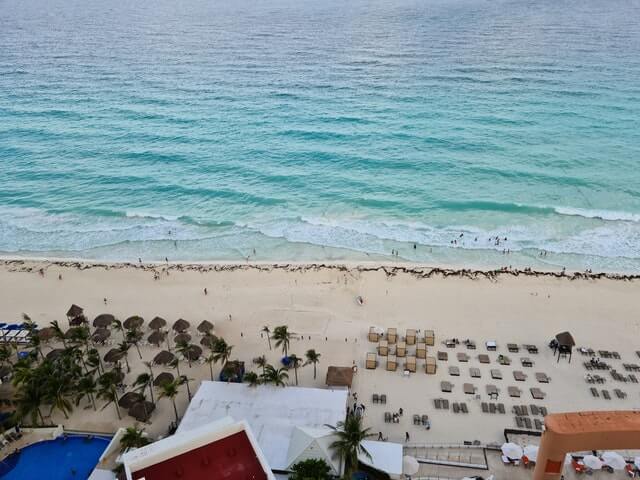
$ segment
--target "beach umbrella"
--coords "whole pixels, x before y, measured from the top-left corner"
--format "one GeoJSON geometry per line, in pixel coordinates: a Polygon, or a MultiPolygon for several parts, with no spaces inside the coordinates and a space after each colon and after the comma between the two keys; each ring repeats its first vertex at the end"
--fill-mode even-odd
{"type": "Polygon", "coordinates": [[[155,404],[151,402],[147,401],[142,401],[137,403],[136,403],[129,408],[128,414],[134,418],[139,421],[144,422],[148,421],[152,413],[155,409],[155,404]]]}
{"type": "Polygon", "coordinates": [[[171,363],[175,358],[174,354],[168,351],[164,350],[160,352],[154,357],[153,363],[157,364],[164,365],[171,363]]]}
{"type": "Polygon", "coordinates": [[[502,445],[501,448],[502,453],[508,458],[514,460],[519,460],[523,455],[523,448],[518,445],[512,442],[507,442],[502,445]]]}
{"type": "Polygon", "coordinates": [[[124,357],[126,353],[115,348],[110,350],[106,353],[104,357],[104,361],[108,363],[115,363],[119,361],[124,357]]]}
{"type": "Polygon", "coordinates": [[[84,316],[80,316],[72,318],[69,320],[69,324],[70,326],[74,326],[76,327],[82,325],[86,320],[84,316]]]}
{"type": "Polygon", "coordinates": [[[200,332],[205,334],[209,333],[214,329],[214,325],[210,322],[206,320],[204,320],[198,325],[197,330],[200,332]]]}
{"type": "Polygon", "coordinates": [[[124,328],[129,329],[136,329],[142,326],[144,322],[144,319],[140,316],[131,316],[125,320],[123,324],[124,328]]]}
{"type": "Polygon", "coordinates": [[[603,462],[597,456],[591,455],[587,455],[583,457],[583,464],[587,467],[593,470],[599,470],[603,467],[603,462]]]}
{"type": "Polygon", "coordinates": [[[217,337],[213,335],[206,335],[200,340],[200,344],[209,348],[212,348],[214,344],[217,339],[217,337]]]}
{"type": "Polygon", "coordinates": [[[619,453],[612,451],[607,451],[602,454],[602,460],[603,464],[615,470],[623,470],[626,466],[626,462],[624,458],[619,453]]]}
{"type": "Polygon", "coordinates": [[[414,475],[418,472],[419,468],[419,464],[415,457],[409,456],[404,456],[402,460],[402,473],[409,476],[414,475]]]}
{"type": "Polygon", "coordinates": [[[135,404],[144,400],[144,396],[139,393],[135,392],[128,392],[121,396],[118,402],[118,405],[123,408],[128,409],[135,404]]]}
{"type": "Polygon", "coordinates": [[[63,354],[64,350],[65,349],[54,349],[47,353],[46,358],[48,360],[53,360],[57,358],[63,354]]]}
{"type": "Polygon", "coordinates": [[[193,345],[189,345],[189,347],[185,353],[184,351],[185,357],[189,359],[187,360],[193,361],[198,360],[202,353],[202,348],[196,345],[191,344],[193,345]]]}
{"type": "Polygon", "coordinates": [[[524,456],[526,456],[530,461],[535,462],[536,462],[539,448],[537,445],[526,445],[523,450],[524,456]]]}
{"type": "Polygon", "coordinates": [[[149,327],[154,330],[159,330],[166,326],[167,323],[166,320],[158,316],[157,316],[153,318],[149,324],[149,327]]]}
{"type": "Polygon", "coordinates": [[[94,342],[103,343],[106,339],[110,337],[111,333],[111,331],[105,328],[101,328],[95,330],[92,336],[92,339],[94,342]]]}
{"type": "Polygon", "coordinates": [[[113,315],[109,314],[101,314],[96,317],[93,322],[93,326],[97,328],[104,328],[109,326],[115,321],[115,317],[113,315]]]}
{"type": "Polygon", "coordinates": [[[564,346],[571,347],[575,346],[575,341],[573,337],[570,332],[566,331],[558,334],[557,334],[555,338],[559,345],[564,346]]]}
{"type": "Polygon", "coordinates": [[[179,319],[174,323],[173,328],[176,332],[183,332],[189,328],[191,324],[187,321],[183,319],[179,319]]]}
{"type": "Polygon", "coordinates": [[[162,372],[155,377],[154,382],[154,386],[161,386],[161,385],[166,383],[170,383],[174,381],[174,375],[168,372],[162,372]]]}
{"type": "Polygon", "coordinates": [[[156,330],[149,335],[148,340],[151,344],[158,346],[164,341],[166,335],[165,333],[158,330],[156,330]]]}
{"type": "Polygon", "coordinates": [[[187,333],[180,333],[174,337],[174,341],[176,344],[181,343],[187,343],[191,341],[191,335],[187,333]]]}
{"type": "Polygon", "coordinates": [[[47,341],[54,337],[55,335],[55,331],[53,327],[47,327],[40,329],[38,332],[38,337],[43,341],[47,341]]]}
{"type": "Polygon", "coordinates": [[[67,310],[66,316],[70,318],[80,317],[83,313],[83,308],[75,304],[72,304],[68,311],[67,310]]]}

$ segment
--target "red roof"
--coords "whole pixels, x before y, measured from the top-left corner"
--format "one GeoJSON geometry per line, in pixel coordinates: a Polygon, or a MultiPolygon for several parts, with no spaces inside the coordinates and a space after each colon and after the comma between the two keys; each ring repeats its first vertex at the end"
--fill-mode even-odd
{"type": "Polygon", "coordinates": [[[219,440],[150,466],[132,473],[132,479],[137,480],[143,479],[148,480],[208,480],[213,479],[236,480],[267,480],[267,476],[261,465],[245,432],[243,431],[231,435],[219,440]]]}

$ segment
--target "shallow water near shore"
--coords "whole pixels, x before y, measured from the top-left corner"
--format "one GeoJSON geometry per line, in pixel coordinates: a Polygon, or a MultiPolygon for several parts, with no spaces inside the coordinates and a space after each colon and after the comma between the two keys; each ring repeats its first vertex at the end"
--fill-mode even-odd
{"type": "Polygon", "coordinates": [[[0,13],[0,253],[10,255],[72,257],[109,260],[297,260],[401,261],[433,264],[640,272],[640,27],[638,2],[486,2],[481,0],[372,2],[245,2],[136,3],[5,0],[0,13]]]}

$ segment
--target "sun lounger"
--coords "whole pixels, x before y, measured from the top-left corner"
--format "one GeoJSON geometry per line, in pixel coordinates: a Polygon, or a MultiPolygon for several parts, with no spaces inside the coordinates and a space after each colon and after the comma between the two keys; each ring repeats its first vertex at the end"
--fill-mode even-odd
{"type": "Polygon", "coordinates": [[[508,393],[510,397],[519,398],[521,394],[521,393],[520,389],[514,386],[509,386],[508,389],[508,393]]]}
{"type": "Polygon", "coordinates": [[[611,397],[609,391],[603,389],[602,392],[602,396],[607,400],[611,400],[611,397]]]}
{"type": "Polygon", "coordinates": [[[473,378],[479,378],[481,377],[481,373],[479,368],[472,367],[468,370],[470,371],[470,376],[473,378]]]}
{"type": "Polygon", "coordinates": [[[504,355],[499,355],[498,358],[498,363],[500,363],[502,365],[507,366],[511,364],[511,362],[510,358],[504,355]]]}
{"type": "Polygon", "coordinates": [[[455,413],[459,413],[460,411],[460,410],[459,406],[457,402],[455,402],[452,404],[453,412],[455,413]]]}
{"type": "Polygon", "coordinates": [[[445,399],[443,399],[441,404],[441,408],[445,410],[449,410],[449,400],[445,399]]]}
{"type": "Polygon", "coordinates": [[[513,343],[508,343],[507,346],[509,352],[513,353],[517,353],[519,352],[519,348],[517,344],[513,343]]]}
{"type": "Polygon", "coordinates": [[[486,402],[482,402],[481,405],[481,409],[483,413],[488,413],[489,409],[488,404],[486,402]]]}
{"type": "Polygon", "coordinates": [[[489,411],[491,414],[495,414],[496,412],[496,405],[494,403],[490,403],[489,406],[489,411]]]}
{"type": "Polygon", "coordinates": [[[492,379],[503,379],[501,371],[498,369],[491,369],[491,375],[492,379]]]}
{"type": "Polygon", "coordinates": [[[467,349],[474,350],[476,349],[476,345],[475,341],[469,340],[465,342],[467,349]]]}
{"type": "Polygon", "coordinates": [[[490,359],[489,355],[485,354],[480,354],[478,357],[480,363],[483,364],[488,364],[490,363],[490,359]]]}
{"type": "Polygon", "coordinates": [[[599,393],[597,389],[595,387],[591,387],[590,390],[591,393],[594,398],[598,398],[599,397],[599,393]]]}
{"type": "Polygon", "coordinates": [[[627,396],[627,394],[619,389],[614,389],[614,392],[617,398],[622,399],[626,398],[627,396]]]}
{"type": "Polygon", "coordinates": [[[458,366],[456,366],[451,365],[448,369],[450,375],[453,376],[458,376],[460,375],[460,371],[458,366]]]}
{"type": "Polygon", "coordinates": [[[469,357],[466,353],[462,352],[458,352],[457,354],[457,358],[459,362],[468,362],[469,358],[469,357]]]}
{"type": "Polygon", "coordinates": [[[414,329],[407,329],[405,339],[406,345],[414,345],[416,342],[416,330],[414,329]]]}
{"type": "Polygon", "coordinates": [[[470,383],[464,383],[463,388],[464,393],[467,394],[475,394],[476,389],[474,385],[470,383]]]}
{"type": "Polygon", "coordinates": [[[637,378],[634,374],[630,374],[629,377],[630,382],[634,383],[638,383],[638,379],[637,378]]]}
{"type": "Polygon", "coordinates": [[[533,354],[539,354],[537,346],[528,344],[530,345],[524,345],[524,347],[527,351],[528,353],[533,354]]]}
{"type": "Polygon", "coordinates": [[[531,406],[530,404],[531,414],[534,415],[534,416],[539,414],[539,410],[537,406],[532,404],[531,406]]]}
{"type": "Polygon", "coordinates": [[[530,388],[530,392],[533,398],[539,400],[541,400],[545,398],[545,394],[543,391],[536,387],[532,388],[530,388]]]}
{"type": "Polygon", "coordinates": [[[486,391],[487,395],[491,398],[495,397],[496,399],[498,396],[498,389],[495,385],[489,384],[487,385],[486,386],[486,391]]]}
{"type": "Polygon", "coordinates": [[[532,428],[532,422],[530,418],[526,417],[523,418],[524,424],[526,429],[531,430],[532,428]]]}
{"type": "Polygon", "coordinates": [[[377,394],[373,394],[372,397],[372,401],[374,404],[378,404],[379,402],[379,395],[377,394]]]}
{"type": "Polygon", "coordinates": [[[460,404],[460,408],[463,414],[464,413],[469,413],[467,405],[465,402],[461,402],[460,404]]]}
{"type": "Polygon", "coordinates": [[[534,421],[535,429],[539,431],[543,430],[543,422],[538,419],[534,419],[534,421]]]}
{"type": "Polygon", "coordinates": [[[420,425],[420,416],[416,414],[414,414],[413,417],[413,424],[416,425],[420,425]]]}
{"type": "Polygon", "coordinates": [[[443,351],[438,351],[437,354],[437,359],[440,361],[447,361],[448,359],[448,353],[443,351]]]}
{"type": "Polygon", "coordinates": [[[522,417],[516,416],[515,418],[517,427],[520,428],[524,428],[524,424],[523,419],[522,417]]]}
{"type": "Polygon", "coordinates": [[[436,409],[441,409],[442,404],[442,400],[438,398],[434,399],[434,405],[436,409]]]}
{"type": "Polygon", "coordinates": [[[426,344],[421,342],[416,344],[416,357],[420,359],[424,359],[426,357],[427,349],[426,344]]]}
{"type": "Polygon", "coordinates": [[[442,381],[441,384],[441,391],[447,393],[451,392],[453,387],[453,386],[450,382],[446,381],[442,381]]]}
{"type": "Polygon", "coordinates": [[[392,416],[391,412],[385,412],[384,415],[384,419],[385,423],[391,423],[392,421],[392,416]]]}
{"type": "Polygon", "coordinates": [[[513,371],[513,376],[516,381],[520,381],[522,382],[526,381],[527,377],[522,371],[513,371]]]}
{"type": "Polygon", "coordinates": [[[496,351],[497,347],[497,345],[496,341],[492,340],[485,342],[486,347],[488,351],[496,351]]]}
{"type": "Polygon", "coordinates": [[[519,406],[520,410],[522,416],[528,416],[529,414],[528,408],[527,405],[521,405],[519,406]]]}
{"type": "Polygon", "coordinates": [[[386,404],[387,402],[387,398],[386,394],[381,394],[380,397],[380,404],[386,404]]]}
{"type": "Polygon", "coordinates": [[[497,409],[500,414],[506,414],[506,410],[504,404],[502,403],[498,403],[497,405],[497,409]]]}
{"type": "Polygon", "coordinates": [[[397,329],[395,328],[389,328],[387,331],[387,340],[389,344],[395,344],[397,340],[397,329]]]}
{"type": "Polygon", "coordinates": [[[540,415],[544,417],[547,415],[548,411],[546,407],[545,406],[541,406],[539,407],[540,413],[540,415]]]}
{"type": "Polygon", "coordinates": [[[524,357],[522,358],[521,359],[521,365],[524,367],[533,367],[533,363],[528,357],[524,357]]]}
{"type": "Polygon", "coordinates": [[[535,373],[536,380],[540,383],[549,383],[549,378],[545,373],[541,372],[536,372],[538,373],[535,373]]]}

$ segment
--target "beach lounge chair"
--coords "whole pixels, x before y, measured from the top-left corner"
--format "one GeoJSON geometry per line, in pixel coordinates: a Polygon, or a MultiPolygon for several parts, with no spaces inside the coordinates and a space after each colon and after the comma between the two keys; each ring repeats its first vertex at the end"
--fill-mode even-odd
{"type": "Polygon", "coordinates": [[[504,404],[502,403],[498,403],[497,406],[498,413],[502,414],[506,414],[506,410],[504,404]]]}
{"type": "Polygon", "coordinates": [[[496,399],[498,396],[498,389],[495,385],[491,384],[487,384],[489,385],[486,385],[486,391],[487,395],[491,398],[495,397],[496,399]]]}
{"type": "Polygon", "coordinates": [[[466,403],[465,402],[461,402],[460,405],[460,409],[462,413],[469,413],[469,411],[466,403]]]}
{"type": "Polygon", "coordinates": [[[434,400],[434,405],[436,409],[441,409],[442,401],[441,399],[437,398],[435,399],[434,400]]]}
{"type": "Polygon", "coordinates": [[[540,413],[540,415],[544,417],[547,415],[548,411],[546,407],[545,406],[541,406],[539,407],[540,413]]]}
{"type": "Polygon", "coordinates": [[[397,360],[395,355],[390,355],[388,356],[387,357],[386,366],[386,370],[389,371],[396,371],[397,367],[397,360]]]}
{"type": "Polygon", "coordinates": [[[489,355],[485,354],[480,354],[478,357],[480,363],[483,364],[488,364],[490,363],[490,359],[489,355]]]}
{"type": "Polygon", "coordinates": [[[406,345],[415,345],[416,343],[416,330],[414,329],[407,329],[406,332],[405,339],[406,345]]]}
{"type": "Polygon", "coordinates": [[[457,358],[459,362],[468,362],[469,358],[469,357],[466,353],[462,352],[458,352],[457,354],[457,358]]]}
{"type": "Polygon", "coordinates": [[[483,413],[488,413],[489,409],[488,404],[486,402],[482,402],[481,405],[481,409],[483,413]]]}
{"type": "Polygon", "coordinates": [[[521,394],[521,393],[520,389],[514,386],[509,386],[508,389],[508,393],[510,397],[519,398],[521,394]]]}
{"type": "Polygon", "coordinates": [[[392,421],[392,416],[391,412],[385,412],[384,415],[384,419],[385,423],[391,423],[392,421]]]}
{"type": "Polygon", "coordinates": [[[516,381],[520,381],[522,382],[526,381],[527,377],[522,371],[513,371],[513,376],[516,381]]]}
{"type": "Polygon", "coordinates": [[[529,344],[528,345],[524,345],[524,347],[527,351],[528,353],[533,354],[539,354],[537,346],[529,344]]]}
{"type": "Polygon", "coordinates": [[[449,400],[445,399],[442,399],[441,408],[445,410],[449,410],[449,400]]]}
{"type": "Polygon", "coordinates": [[[611,398],[610,394],[608,390],[603,389],[602,392],[602,396],[607,400],[611,400],[611,398]]]}
{"type": "Polygon", "coordinates": [[[366,369],[376,369],[377,367],[377,357],[375,353],[367,353],[366,357],[366,361],[365,365],[366,369]]]}
{"type": "Polygon", "coordinates": [[[503,379],[501,371],[498,369],[491,369],[491,375],[492,379],[503,379]]]}
{"type": "Polygon", "coordinates": [[[464,342],[467,348],[467,349],[474,350],[476,349],[476,345],[475,341],[471,340],[467,340],[464,342]]]}
{"type": "Polygon", "coordinates": [[[420,416],[416,414],[414,414],[413,417],[413,424],[416,425],[420,425],[421,421],[420,420],[420,416]]]}
{"type": "Polygon", "coordinates": [[[436,372],[436,361],[435,357],[429,356],[427,356],[426,359],[425,366],[425,370],[426,374],[435,374],[436,372]]]}
{"type": "Polygon", "coordinates": [[[397,340],[397,329],[395,328],[389,328],[387,331],[387,338],[388,344],[395,344],[397,340]]]}
{"type": "Polygon", "coordinates": [[[540,383],[549,383],[549,378],[545,373],[541,372],[536,372],[535,374],[536,380],[540,383]]]}
{"type": "Polygon", "coordinates": [[[425,342],[427,346],[434,346],[435,342],[435,335],[433,330],[426,330],[425,333],[425,342]]]}
{"type": "Polygon", "coordinates": [[[524,424],[526,429],[531,430],[532,428],[532,422],[530,418],[526,417],[523,418],[524,424]]]}
{"type": "Polygon", "coordinates": [[[453,386],[450,382],[446,381],[441,381],[441,391],[447,393],[451,392],[452,390],[453,386]]]}
{"type": "Polygon", "coordinates": [[[532,388],[530,388],[530,392],[533,398],[539,400],[541,400],[545,398],[545,394],[543,391],[536,387],[532,388]]]}
{"type": "Polygon", "coordinates": [[[396,347],[396,353],[395,353],[397,357],[405,357],[407,349],[406,348],[406,342],[402,341],[398,341],[396,347]]]}
{"type": "Polygon", "coordinates": [[[410,355],[406,357],[405,365],[405,369],[411,372],[415,373],[416,371],[416,357],[412,355],[410,355]]]}
{"type": "Polygon", "coordinates": [[[489,406],[489,411],[491,414],[495,414],[496,412],[496,405],[494,403],[490,403],[489,406]]]}
{"type": "Polygon", "coordinates": [[[504,355],[499,355],[498,358],[498,363],[500,363],[502,365],[507,366],[511,364],[511,362],[510,358],[504,355]]]}
{"type": "Polygon", "coordinates": [[[374,404],[378,404],[379,402],[379,395],[375,393],[372,396],[372,403],[374,404]]]}
{"type": "Polygon", "coordinates": [[[449,370],[449,375],[454,376],[458,376],[460,375],[460,371],[458,366],[452,366],[454,365],[450,366],[449,365],[448,372],[449,370]]]}
{"type": "Polygon", "coordinates": [[[424,359],[426,356],[427,350],[426,345],[425,343],[419,342],[416,346],[416,357],[420,359],[424,359]]]}
{"type": "Polygon", "coordinates": [[[591,386],[590,391],[591,393],[594,398],[598,398],[599,397],[599,393],[597,389],[598,388],[592,387],[591,386]]]}
{"type": "Polygon", "coordinates": [[[626,398],[627,394],[619,389],[615,388],[617,389],[614,389],[614,392],[617,398],[622,399],[626,398]]]}
{"type": "Polygon", "coordinates": [[[481,377],[481,373],[479,368],[472,367],[468,370],[470,371],[470,376],[473,378],[479,378],[481,377]]]}
{"type": "Polygon", "coordinates": [[[438,351],[437,354],[437,359],[440,361],[447,361],[448,359],[448,353],[443,351],[438,351]]]}
{"type": "Polygon", "coordinates": [[[529,414],[528,408],[527,405],[520,405],[520,411],[522,416],[528,416],[529,414]]]}
{"type": "Polygon", "coordinates": [[[519,352],[519,348],[517,344],[513,343],[508,343],[507,346],[509,352],[513,353],[517,353],[519,352]]]}
{"type": "Polygon", "coordinates": [[[539,410],[537,406],[533,404],[531,405],[530,406],[531,414],[534,415],[534,416],[539,414],[539,410]]]}
{"type": "Polygon", "coordinates": [[[535,429],[539,431],[543,430],[543,422],[538,419],[534,419],[534,421],[535,429]]]}
{"type": "Polygon", "coordinates": [[[453,411],[454,413],[458,413],[460,412],[460,408],[458,403],[456,402],[455,401],[452,405],[453,411]]]}
{"type": "Polygon", "coordinates": [[[515,418],[517,427],[520,428],[524,428],[524,424],[523,419],[522,417],[516,416],[515,418]]]}
{"type": "Polygon", "coordinates": [[[521,365],[524,367],[533,367],[533,362],[527,357],[522,357],[521,360],[521,365]]]}
{"type": "Polygon", "coordinates": [[[379,342],[380,338],[380,334],[378,332],[376,327],[372,326],[371,326],[369,330],[368,337],[369,342],[375,343],[379,342]]]}
{"type": "Polygon", "coordinates": [[[380,397],[380,404],[386,404],[387,402],[387,398],[386,394],[381,394],[380,397]]]}
{"type": "Polygon", "coordinates": [[[486,347],[488,351],[496,351],[497,347],[497,345],[496,341],[492,340],[485,342],[486,347]]]}
{"type": "Polygon", "coordinates": [[[475,394],[476,390],[476,388],[473,384],[469,383],[464,383],[463,386],[463,390],[465,394],[475,394]]]}
{"type": "Polygon", "coordinates": [[[387,356],[389,353],[389,342],[386,340],[380,340],[379,344],[378,345],[378,354],[381,356],[387,356]]]}

